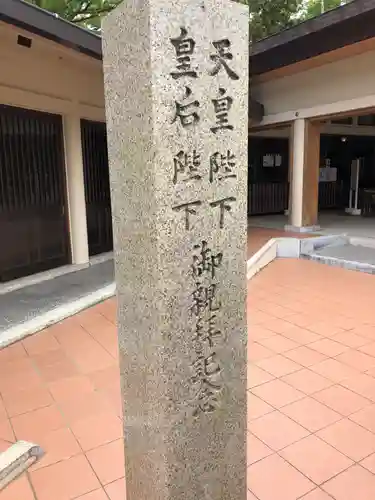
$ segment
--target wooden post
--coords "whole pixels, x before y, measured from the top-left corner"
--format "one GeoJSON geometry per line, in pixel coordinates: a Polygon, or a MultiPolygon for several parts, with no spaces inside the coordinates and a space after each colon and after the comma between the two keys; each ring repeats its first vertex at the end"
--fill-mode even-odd
{"type": "Polygon", "coordinates": [[[320,146],[320,124],[316,122],[306,121],[305,124],[305,148],[304,153],[305,155],[303,181],[303,191],[302,200],[303,204],[302,209],[302,227],[313,227],[318,225],[318,209],[319,187],[320,146]]]}
{"type": "Polygon", "coordinates": [[[316,230],[318,223],[319,168],[320,158],[320,123],[299,119],[292,124],[292,128],[290,144],[290,159],[289,176],[290,184],[289,205],[290,225],[287,226],[287,230],[300,231],[316,230]]]}

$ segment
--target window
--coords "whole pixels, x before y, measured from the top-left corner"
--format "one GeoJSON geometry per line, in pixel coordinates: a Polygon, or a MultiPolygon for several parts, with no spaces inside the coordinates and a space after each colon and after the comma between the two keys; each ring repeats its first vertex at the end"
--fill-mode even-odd
{"type": "Polygon", "coordinates": [[[262,165],[262,166],[267,168],[270,167],[274,167],[275,165],[274,159],[274,155],[270,154],[265,154],[264,156],[263,154],[262,165]]]}
{"type": "Polygon", "coordinates": [[[353,117],[343,117],[345,118],[341,118],[333,119],[332,118],[331,123],[337,125],[352,125],[353,123],[353,117]]]}
{"type": "Polygon", "coordinates": [[[282,158],[281,154],[264,154],[262,160],[262,165],[264,168],[275,167],[280,167],[282,164],[282,158]]]}
{"type": "Polygon", "coordinates": [[[358,116],[358,125],[363,126],[375,126],[375,115],[373,114],[369,115],[358,116]]]}

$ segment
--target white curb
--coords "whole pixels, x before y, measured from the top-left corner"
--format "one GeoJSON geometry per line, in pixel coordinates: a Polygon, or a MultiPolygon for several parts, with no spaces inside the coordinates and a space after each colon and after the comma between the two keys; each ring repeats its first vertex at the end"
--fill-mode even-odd
{"type": "Polygon", "coordinates": [[[255,276],[260,271],[278,257],[283,258],[299,258],[300,256],[301,239],[297,238],[282,238],[275,238],[271,239],[247,261],[247,278],[248,280],[255,276]]]}

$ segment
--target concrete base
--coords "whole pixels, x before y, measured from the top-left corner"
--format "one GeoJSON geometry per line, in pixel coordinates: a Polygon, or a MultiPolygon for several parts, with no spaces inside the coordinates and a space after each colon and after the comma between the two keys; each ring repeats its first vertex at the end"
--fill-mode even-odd
{"type": "Polygon", "coordinates": [[[77,272],[88,268],[91,266],[103,263],[113,259],[113,251],[110,251],[91,257],[89,261],[85,264],[70,264],[21,278],[4,283],[0,285],[0,295],[2,295],[30,286],[39,284],[68,274],[77,272]]]}
{"type": "Polygon", "coordinates": [[[314,260],[332,266],[341,267],[350,270],[363,272],[371,274],[375,274],[375,242],[373,239],[359,238],[351,238],[344,235],[338,236],[332,235],[330,236],[323,236],[315,238],[307,238],[301,241],[301,250],[300,257],[305,259],[314,260]]]}
{"type": "MultiPolygon", "coordinates": [[[[352,216],[348,214],[344,214],[343,211],[328,211],[319,213],[319,219],[318,223],[320,227],[318,231],[319,235],[346,235],[350,237],[370,238],[375,239],[375,220],[371,217],[364,217],[352,216]]],[[[284,230],[285,225],[289,225],[288,218],[284,215],[278,214],[274,215],[250,216],[248,223],[249,228],[275,229],[280,231],[284,230]]]]}
{"type": "Polygon", "coordinates": [[[300,245],[302,240],[295,238],[274,238],[270,240],[247,261],[247,279],[249,280],[270,263],[277,258],[300,258],[300,245]]]}
{"type": "Polygon", "coordinates": [[[108,298],[115,294],[113,262],[109,261],[90,266],[77,272],[67,274],[26,287],[11,292],[0,296],[0,348],[46,327],[108,298]]]}
{"type": "Polygon", "coordinates": [[[315,252],[325,247],[331,247],[329,248],[340,246],[347,245],[350,241],[348,237],[344,235],[331,235],[325,236],[326,235],[322,236],[303,239],[300,240],[300,251],[302,256],[304,256],[315,252]]]}
{"type": "Polygon", "coordinates": [[[276,259],[277,255],[278,239],[276,238],[270,240],[250,258],[247,262],[247,279],[250,279],[259,272],[271,262],[276,259]]]}
{"type": "Polygon", "coordinates": [[[357,216],[361,215],[362,212],[361,209],[355,208],[345,208],[345,212],[350,215],[357,216]]]}
{"type": "Polygon", "coordinates": [[[302,226],[304,227],[294,226],[288,224],[284,226],[284,230],[288,232],[301,233],[312,233],[316,232],[320,230],[320,226],[319,225],[309,226],[302,226]]]}
{"type": "Polygon", "coordinates": [[[116,295],[116,285],[113,283],[91,293],[85,296],[56,307],[52,308],[46,312],[24,322],[10,327],[10,328],[0,332],[0,349],[1,349],[28,336],[38,332],[52,325],[78,313],[83,310],[93,306],[116,295]]]}
{"type": "Polygon", "coordinates": [[[44,452],[38,445],[24,441],[18,441],[18,442],[9,447],[8,449],[0,454],[0,492],[2,490],[30,467],[43,457],[44,452]]]}
{"type": "Polygon", "coordinates": [[[323,252],[317,253],[313,253],[303,256],[304,259],[313,260],[327,265],[344,268],[348,270],[362,272],[375,275],[375,265],[364,261],[368,259],[373,255],[364,255],[363,248],[360,256],[358,250],[353,251],[353,247],[351,249],[349,245],[340,252],[334,252],[330,249],[326,250],[323,256],[323,252]],[[327,255],[330,250],[332,254],[336,253],[339,255],[338,257],[327,255]],[[347,258],[345,258],[345,253],[349,253],[350,260],[347,258]],[[356,256],[358,257],[362,257],[362,261],[355,260],[356,256]]]}
{"type": "Polygon", "coordinates": [[[89,262],[85,264],[74,265],[76,264],[70,264],[28,276],[7,282],[0,285],[0,295],[4,295],[17,290],[42,283],[68,274],[73,273],[86,269],[90,266],[89,262]]]}

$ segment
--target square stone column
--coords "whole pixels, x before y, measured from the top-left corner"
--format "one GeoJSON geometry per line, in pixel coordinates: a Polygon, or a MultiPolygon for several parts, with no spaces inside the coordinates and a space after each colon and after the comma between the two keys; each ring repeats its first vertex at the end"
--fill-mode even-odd
{"type": "Polygon", "coordinates": [[[89,262],[89,254],[85,189],[81,135],[81,123],[78,115],[72,113],[64,116],[63,124],[64,128],[65,157],[66,163],[67,191],[68,197],[70,237],[72,264],[85,264],[89,262]]]}
{"type": "Polygon", "coordinates": [[[290,153],[289,178],[290,182],[289,187],[290,191],[289,200],[289,225],[286,226],[286,230],[298,232],[307,232],[319,229],[318,220],[319,171],[320,163],[320,126],[318,123],[303,119],[298,119],[293,122],[290,139],[291,143],[290,153]]]}
{"type": "Polygon", "coordinates": [[[225,0],[134,0],[124,2],[104,20],[103,37],[108,136],[113,211],[121,380],[123,398],[127,500],[246,500],[246,298],[248,81],[248,11],[245,6],[225,0]]]}

